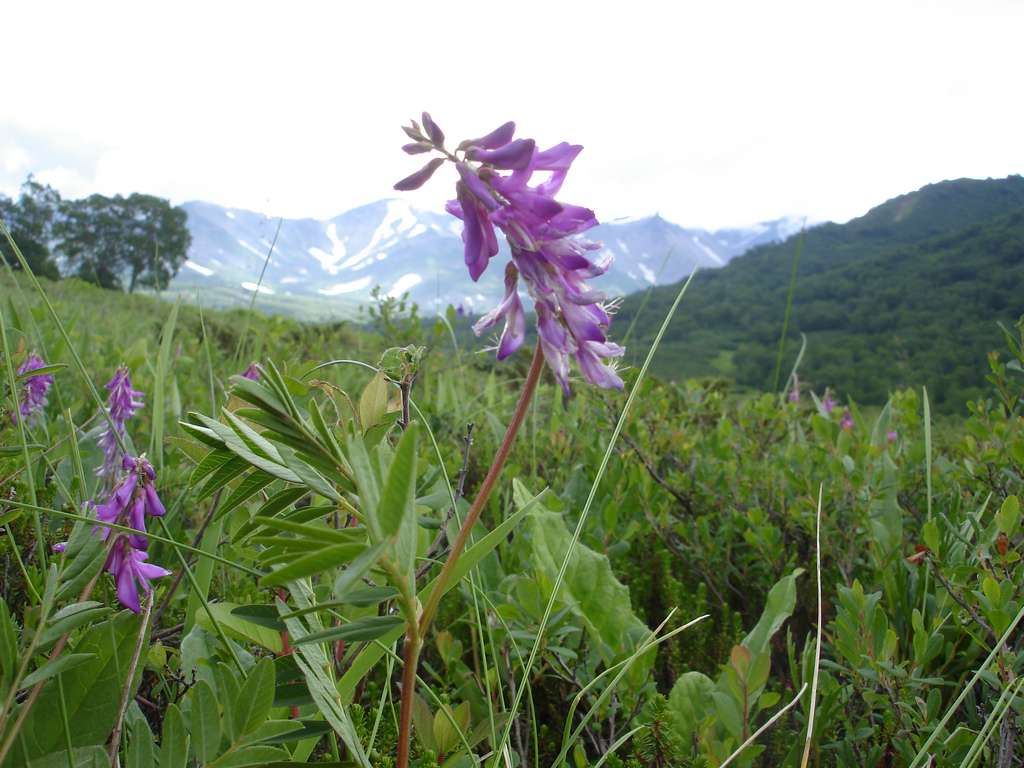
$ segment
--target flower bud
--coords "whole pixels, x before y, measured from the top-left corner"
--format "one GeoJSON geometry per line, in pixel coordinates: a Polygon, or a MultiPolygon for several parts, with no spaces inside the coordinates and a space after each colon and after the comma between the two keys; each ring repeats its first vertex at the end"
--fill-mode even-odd
{"type": "Polygon", "coordinates": [[[419,170],[395,184],[394,189],[400,191],[409,191],[417,189],[430,179],[434,173],[444,162],[444,158],[434,158],[419,170]]]}
{"type": "Polygon", "coordinates": [[[443,146],[445,137],[442,131],[432,119],[427,112],[422,112],[422,118],[423,124],[430,139],[434,145],[439,147],[443,146]]]}
{"type": "Polygon", "coordinates": [[[413,155],[429,152],[434,148],[431,143],[420,141],[408,144],[402,146],[402,150],[408,154],[413,155]]]}

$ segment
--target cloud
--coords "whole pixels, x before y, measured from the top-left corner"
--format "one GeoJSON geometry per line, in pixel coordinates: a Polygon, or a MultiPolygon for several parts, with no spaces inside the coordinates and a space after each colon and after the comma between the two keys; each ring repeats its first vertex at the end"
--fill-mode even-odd
{"type": "MultiPolygon", "coordinates": [[[[450,136],[477,135],[510,118],[542,144],[570,140],[586,146],[565,189],[566,199],[594,207],[602,218],[656,211],[683,224],[705,226],[745,223],[792,212],[843,220],[892,195],[953,175],[1000,176],[1024,170],[1024,145],[1015,134],[1024,120],[1024,102],[1006,96],[1019,88],[1017,52],[1024,4],[994,0],[960,3],[862,2],[853,6],[806,2],[666,3],[650,0],[621,4],[523,1],[510,9],[463,1],[446,4],[443,15],[412,4],[313,4],[287,9],[264,1],[238,6],[183,1],[171,11],[161,6],[90,7],[70,2],[59,10],[23,2],[8,10],[4,27],[25,30],[46,28],[51,41],[46,57],[38,57],[32,34],[12,34],[6,42],[8,59],[34,62],[5,83],[0,122],[15,125],[37,168],[76,170],[68,179],[106,193],[152,192],[180,201],[196,198],[272,214],[324,217],[394,193],[390,186],[415,165],[397,149],[404,139],[397,125],[427,107],[450,136]]],[[[450,194],[451,176],[441,177],[409,198],[414,204],[437,209],[450,194]]]]}

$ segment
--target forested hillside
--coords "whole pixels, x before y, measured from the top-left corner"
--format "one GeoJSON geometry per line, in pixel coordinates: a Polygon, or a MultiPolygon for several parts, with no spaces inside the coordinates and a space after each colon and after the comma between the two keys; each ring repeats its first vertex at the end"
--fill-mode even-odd
{"type": "MultiPolygon", "coordinates": [[[[698,275],[669,331],[657,371],[671,377],[720,375],[734,378],[739,384],[758,389],[774,385],[777,352],[794,261],[798,257],[791,315],[781,374],[783,382],[800,348],[800,333],[806,334],[807,348],[800,366],[800,378],[820,393],[826,386],[864,402],[883,403],[890,391],[905,386],[928,385],[937,408],[950,411],[982,391],[985,356],[1003,343],[999,324],[1015,321],[1024,311],[1024,177],[1013,176],[1000,180],[961,180],[938,183],[889,201],[845,225],[826,224],[780,244],[757,248],[719,270],[698,275]]],[[[635,355],[643,353],[678,289],[671,286],[628,297],[620,310],[620,327],[634,325],[631,341],[635,355]]]]}

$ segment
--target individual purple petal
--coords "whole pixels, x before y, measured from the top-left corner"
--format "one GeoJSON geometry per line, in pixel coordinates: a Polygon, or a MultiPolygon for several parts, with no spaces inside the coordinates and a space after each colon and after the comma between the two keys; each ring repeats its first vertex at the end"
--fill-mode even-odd
{"type": "Polygon", "coordinates": [[[477,336],[495,324],[504,317],[505,325],[498,347],[497,360],[503,360],[516,351],[522,344],[525,339],[525,315],[518,292],[518,271],[513,264],[509,263],[506,268],[505,282],[506,294],[500,305],[483,316],[474,324],[473,329],[477,336]]]}
{"type": "MultiPolygon", "coordinates": [[[[496,210],[499,206],[491,191],[472,168],[464,163],[457,163],[456,167],[464,185],[472,194],[475,198],[489,210],[496,210]]],[[[460,196],[460,201],[465,209],[465,203],[460,196]]]]}
{"type": "Polygon", "coordinates": [[[498,149],[492,150],[473,148],[467,152],[468,159],[484,163],[500,169],[521,170],[528,166],[535,150],[535,142],[531,139],[518,139],[498,149]]]}
{"type": "MultiPolygon", "coordinates": [[[[129,527],[139,531],[145,531],[145,500],[142,496],[138,496],[132,503],[129,509],[127,522],[129,527]]],[[[135,533],[128,535],[133,548],[140,549],[146,549],[148,546],[148,539],[146,535],[142,533],[135,533]]]]}
{"type": "Polygon", "coordinates": [[[59,542],[54,544],[53,544],[51,548],[54,553],[64,553],[66,549],[67,542],[59,542]]]}
{"type": "Polygon", "coordinates": [[[533,159],[532,166],[534,170],[547,171],[567,171],[574,160],[583,149],[582,145],[573,145],[562,142],[548,149],[537,152],[533,159]]]}
{"type": "Polygon", "coordinates": [[[253,381],[259,381],[261,377],[260,371],[257,362],[252,362],[241,375],[241,377],[253,381]]]}
{"type": "Polygon", "coordinates": [[[165,508],[156,491],[155,487],[151,484],[146,484],[145,489],[146,507],[146,511],[150,516],[161,517],[165,515],[165,508]]]}
{"type": "Polygon", "coordinates": [[[416,172],[398,182],[394,185],[394,189],[400,191],[409,191],[417,189],[430,179],[434,173],[444,162],[444,158],[434,158],[416,172]]]}
{"type": "Polygon", "coordinates": [[[513,138],[515,130],[515,123],[511,121],[505,123],[486,135],[478,138],[464,141],[459,145],[459,150],[465,150],[471,147],[477,147],[485,149],[495,149],[509,143],[513,138]]]}
{"type": "Polygon", "coordinates": [[[428,142],[414,142],[402,146],[402,150],[408,154],[413,155],[425,153],[432,151],[434,148],[432,144],[428,142]]]}
{"type": "Polygon", "coordinates": [[[422,121],[428,136],[435,146],[439,147],[443,146],[445,137],[442,131],[427,112],[422,112],[422,121]]]}
{"type": "Polygon", "coordinates": [[[123,556],[115,577],[118,598],[122,605],[137,614],[139,613],[141,608],[135,578],[127,556],[123,556]]]}

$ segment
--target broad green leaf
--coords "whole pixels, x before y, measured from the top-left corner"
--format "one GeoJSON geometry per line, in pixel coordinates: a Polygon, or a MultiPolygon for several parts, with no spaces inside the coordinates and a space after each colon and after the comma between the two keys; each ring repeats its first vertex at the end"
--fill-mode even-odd
{"type": "Polygon", "coordinates": [[[216,514],[220,515],[226,515],[250,499],[274,481],[275,477],[261,470],[256,470],[243,479],[233,491],[226,501],[222,503],[216,514]]]}
{"type": "Polygon", "coordinates": [[[360,510],[371,533],[377,542],[383,539],[382,527],[376,515],[378,508],[380,496],[380,482],[376,471],[371,462],[371,457],[362,438],[358,435],[349,437],[347,444],[347,455],[353,471],[360,503],[360,510]]]}
{"type": "Polygon", "coordinates": [[[791,574],[780,579],[769,592],[760,619],[742,643],[755,657],[767,651],[770,639],[790,616],[795,608],[796,598],[796,579],[805,571],[801,568],[797,568],[791,574]]]}
{"type": "MultiPolygon", "coordinates": [[[[607,557],[578,542],[572,552],[559,597],[581,620],[594,639],[605,662],[612,663],[627,655],[650,634],[650,629],[632,612],[629,589],[616,578],[607,557]]],[[[526,517],[524,528],[528,535],[526,560],[540,573],[546,583],[554,583],[572,540],[572,533],[566,525],[562,515],[540,507],[526,517]]],[[[634,684],[645,679],[653,663],[655,654],[651,650],[633,665],[627,678],[634,684]]],[[[530,497],[519,481],[513,481],[516,504],[525,505],[530,497]]]]}
{"type": "MultiPolygon", "coordinates": [[[[138,636],[140,625],[139,617],[125,611],[110,620],[94,625],[83,635],[74,648],[75,654],[93,654],[91,658],[61,674],[68,721],[74,724],[70,737],[73,747],[105,743],[113,728],[129,664],[138,636]]],[[[21,767],[26,759],[33,760],[64,748],[65,738],[57,680],[51,679],[46,682],[38,699],[25,721],[21,734],[24,749],[14,749],[8,757],[9,768],[21,767]]],[[[132,683],[132,691],[142,673],[141,664],[132,683]]]]}
{"type": "Polygon", "coordinates": [[[214,759],[220,751],[221,736],[220,715],[216,697],[212,688],[205,680],[199,680],[190,692],[192,701],[191,734],[195,753],[200,762],[207,763],[214,759]]]}
{"type": "MultiPolygon", "coordinates": [[[[209,603],[209,608],[217,621],[229,636],[246,643],[255,643],[274,653],[280,653],[284,650],[280,631],[253,621],[235,612],[237,608],[244,607],[230,602],[209,603]]],[[[209,616],[205,610],[199,610],[196,615],[196,623],[208,631],[213,632],[213,628],[209,616]]]]}
{"type": "Polygon", "coordinates": [[[168,707],[164,717],[161,743],[160,762],[160,768],[185,768],[187,763],[189,739],[182,715],[177,705],[172,703],[168,707]]]}
{"type": "Polygon", "coordinates": [[[251,733],[261,726],[268,718],[272,707],[275,685],[274,666],[272,658],[265,658],[259,662],[249,674],[241,688],[237,702],[233,709],[235,732],[242,735],[251,733]]]}
{"type": "MultiPolygon", "coordinates": [[[[104,746],[97,744],[91,746],[72,748],[72,765],[76,768],[110,768],[109,756],[104,746]]],[[[68,768],[69,763],[66,749],[60,750],[32,760],[32,768],[68,768]]]]}
{"type": "Polygon", "coordinates": [[[45,648],[51,643],[56,641],[60,636],[88,622],[100,619],[108,613],[110,609],[106,606],[96,601],[87,601],[69,605],[57,612],[51,619],[50,624],[39,640],[40,646],[45,648]]]}
{"type": "Polygon", "coordinates": [[[996,515],[996,522],[1000,531],[1008,536],[1013,536],[1016,532],[1020,519],[1020,504],[1017,495],[1007,496],[996,515]]]}
{"type": "Polygon", "coordinates": [[[715,685],[713,681],[702,673],[690,670],[678,678],[669,696],[668,705],[676,731],[683,740],[688,743],[699,729],[703,721],[710,713],[710,697],[715,685]]]}
{"type": "Polygon", "coordinates": [[[427,702],[418,694],[414,692],[412,702],[412,715],[415,734],[424,749],[434,752],[438,751],[437,743],[434,736],[434,716],[427,702]]]}
{"type": "Polygon", "coordinates": [[[256,605],[241,605],[231,610],[233,615],[257,625],[277,631],[285,631],[285,627],[279,616],[275,606],[268,604],[258,604],[256,605]]]}
{"type": "Polygon", "coordinates": [[[125,768],[153,768],[154,764],[155,751],[153,735],[146,721],[142,719],[136,723],[136,727],[132,730],[126,756],[125,768]]]}
{"type": "Polygon", "coordinates": [[[378,372],[371,380],[364,389],[359,399],[359,412],[360,424],[364,432],[379,422],[384,416],[387,411],[388,395],[388,381],[382,372],[378,372]]]}

